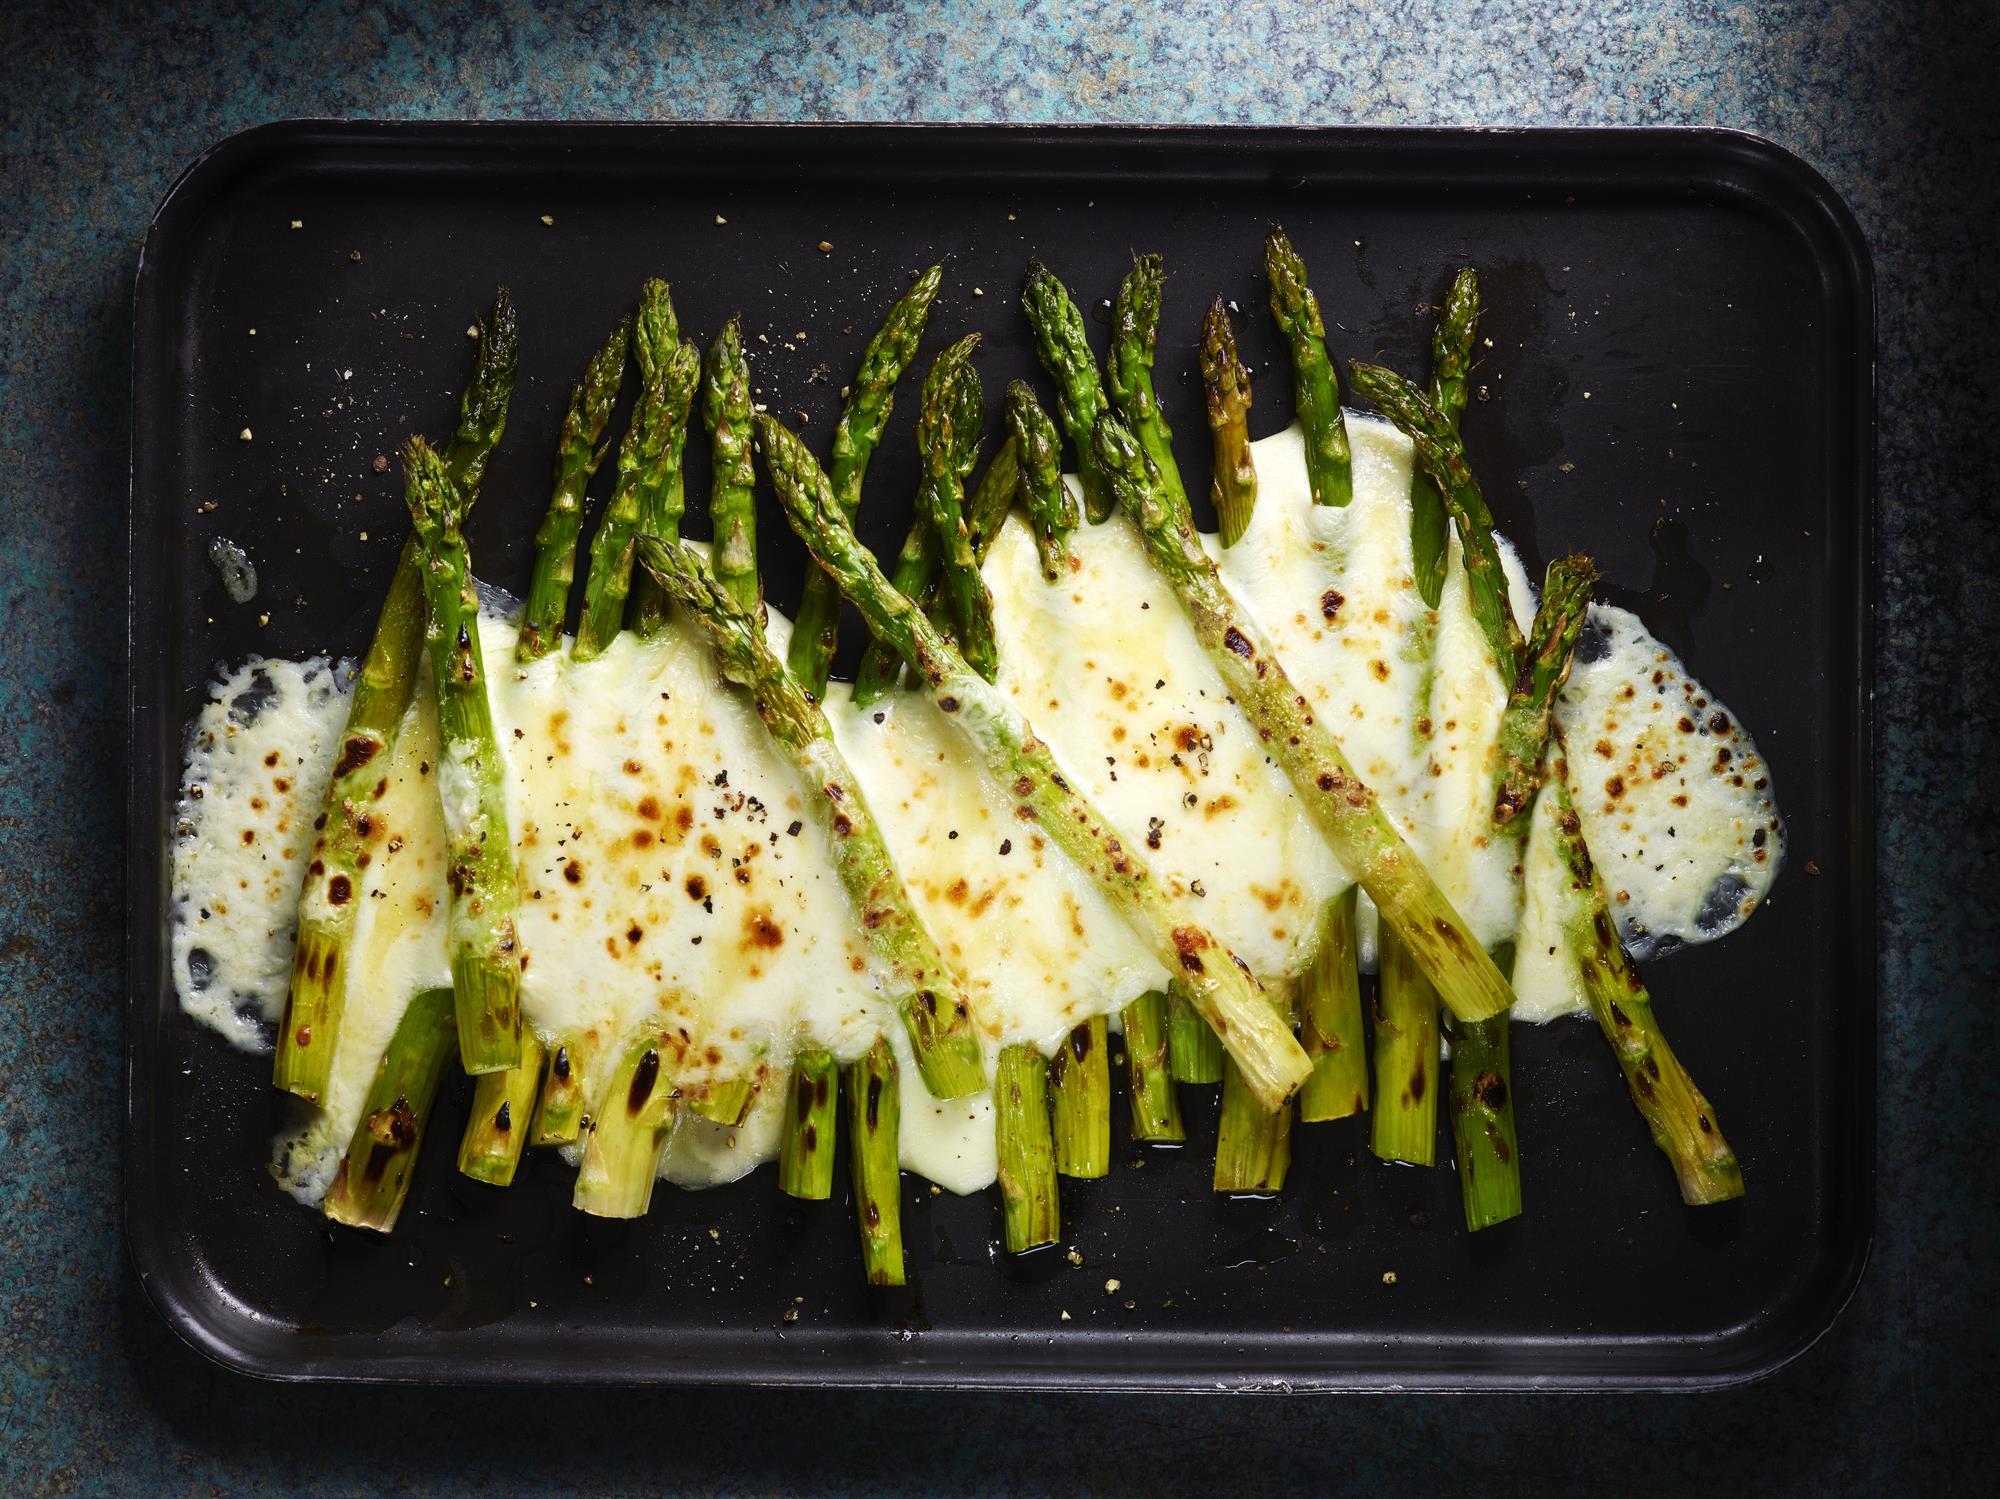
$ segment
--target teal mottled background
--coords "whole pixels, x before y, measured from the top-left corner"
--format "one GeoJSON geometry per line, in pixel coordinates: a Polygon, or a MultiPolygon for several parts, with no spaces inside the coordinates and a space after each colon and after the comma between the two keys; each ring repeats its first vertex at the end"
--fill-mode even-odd
{"type": "Polygon", "coordinates": [[[432,6],[333,0],[319,5],[0,6],[0,723],[0,1381],[0,1492],[41,1493],[881,1492],[1397,1488],[1553,1493],[1973,1493],[1996,1459],[1994,1066],[1995,579],[1992,339],[2000,324],[1985,232],[1995,210],[1994,9],[1988,4],[1714,4],[1696,0],[1428,5],[1186,0],[1076,5],[797,3],[432,6]],[[1767,134],[1821,169],[1857,212],[1880,274],[1882,976],[1879,1223],[1874,1263],[1854,1304],[1822,1344],[1767,1383],[1714,1396],[1216,1399],[532,1391],[507,1395],[263,1387],[217,1371],[180,1347],[137,1296],[119,1242],[122,634],[130,285],[145,223],[170,182],[205,147],[248,124],[296,115],[1735,126],[1767,134]]]}

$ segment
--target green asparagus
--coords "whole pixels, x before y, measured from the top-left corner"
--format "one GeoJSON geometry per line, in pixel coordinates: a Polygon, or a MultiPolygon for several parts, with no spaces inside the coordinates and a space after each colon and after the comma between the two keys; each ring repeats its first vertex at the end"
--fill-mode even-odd
{"type": "MultiPolygon", "coordinates": [[[[1433,336],[1431,402],[1455,429],[1467,402],[1467,378],[1473,359],[1477,327],[1481,311],[1476,273],[1468,268],[1457,272],[1433,336]]],[[[1420,596],[1428,609],[1438,608],[1447,570],[1451,521],[1445,499],[1436,481],[1418,465],[1413,475],[1410,494],[1413,576],[1420,596]]]]}
{"type": "Polygon", "coordinates": [[[1098,1014],[1073,1028],[1050,1062],[1050,1093],[1052,1101],[1052,1131],[1058,1171],[1063,1175],[1087,1180],[1108,1175],[1110,1146],[1110,1081],[1108,1063],[1108,1025],[1105,1017],[1098,1014]]]}
{"type": "Polygon", "coordinates": [[[430,1121],[438,1088],[452,1055],[454,1031],[452,990],[442,988],[420,992],[409,1002],[373,1077],[353,1137],[322,1207],[326,1216],[336,1222],[386,1233],[392,1230],[406,1197],[421,1141],[430,1121]]]}
{"type": "Polygon", "coordinates": [[[1265,261],[1271,311],[1290,347],[1294,371],[1295,402],[1305,437],[1306,464],[1313,503],[1343,507],[1351,502],[1353,491],[1351,448],[1340,404],[1337,379],[1325,345],[1325,331],[1317,300],[1307,281],[1305,264],[1282,229],[1274,225],[1267,236],[1265,261]]]}
{"type": "MultiPolygon", "coordinates": [[[[836,495],[848,516],[857,513],[865,471],[890,417],[895,387],[917,350],[942,279],[941,263],[925,270],[891,309],[883,325],[866,346],[857,375],[846,391],[842,415],[834,436],[831,473],[836,495]]],[[[795,679],[816,697],[823,697],[837,646],[840,594],[830,579],[816,569],[808,569],[788,652],[788,665],[795,679]]]]}
{"type": "Polygon", "coordinates": [[[1142,447],[1178,503],[1185,509],[1187,498],[1172,450],[1172,435],[1154,389],[1153,372],[1165,276],[1161,255],[1149,254],[1136,258],[1132,269],[1122,282],[1113,305],[1113,333],[1105,380],[1110,403],[1142,447]]]}
{"type": "Polygon", "coordinates": [[[868,1052],[843,1069],[842,1085],[846,1106],[850,1162],[865,1277],[871,1286],[902,1286],[905,1282],[903,1247],[900,1229],[900,1098],[897,1061],[887,1038],[878,1036],[868,1052]]]}
{"type": "Polygon", "coordinates": [[[1045,580],[1053,583],[1066,576],[1070,566],[1066,540],[1079,522],[1078,508],[1060,472],[1061,440],[1058,430],[1025,381],[1011,382],[1005,402],[1005,419],[1019,462],[1021,500],[1035,537],[1045,580]]]}
{"type": "Polygon", "coordinates": [[[573,1205],[580,1211],[602,1218],[629,1219],[644,1216],[650,1203],[662,1153],[674,1123],[677,1105],[675,1090],[664,1069],[662,1037],[644,1036],[629,1045],[608,1080],[605,1096],[583,1135],[583,1152],[573,1193],[573,1205]]]}
{"type": "Polygon", "coordinates": [[[619,323],[604,346],[594,355],[574,389],[559,440],[554,487],[547,511],[535,537],[536,555],[516,649],[517,659],[525,664],[559,648],[567,611],[587,485],[600,465],[609,444],[599,443],[621,388],[633,321],[629,316],[619,323]]]}
{"type": "Polygon", "coordinates": [[[940,354],[924,384],[917,432],[924,473],[919,492],[919,511],[934,537],[941,563],[941,594],[948,607],[952,637],[961,656],[990,683],[998,673],[989,594],[979,570],[965,518],[961,453],[976,449],[978,431],[955,430],[954,407],[977,412],[982,403],[980,379],[969,363],[980,336],[972,333],[940,354]]]}
{"type": "Polygon", "coordinates": [[[764,617],[762,585],[756,552],[754,478],[751,427],[752,407],[748,364],[742,351],[739,321],[732,317],[712,345],[703,368],[702,405],[704,425],[711,438],[713,459],[710,513],[713,538],[712,553],[717,581],[761,621],[764,617]]]}
{"type": "Polygon", "coordinates": [[[1257,475],[1251,453],[1247,417],[1252,401],[1249,372],[1240,360],[1229,312],[1221,296],[1215,297],[1204,317],[1200,354],[1209,426],[1212,432],[1214,451],[1211,497],[1218,519],[1220,538],[1225,548],[1236,544],[1248,527],[1257,499],[1257,475]]]}
{"type": "Polygon", "coordinates": [[[623,627],[633,570],[632,541],[651,495],[668,482],[669,440],[676,427],[685,420],[699,371],[699,356],[693,345],[681,339],[667,282],[653,278],[643,285],[634,341],[640,385],[629,425],[617,451],[617,484],[592,539],[581,620],[572,649],[572,660],[590,660],[605,651],[623,627]]]}
{"type": "MultiPolygon", "coordinates": [[[[1170,1064],[1167,1013],[1168,997],[1164,991],[1150,991],[1126,1007],[1122,1013],[1124,1051],[1127,1060],[1131,1134],[1134,1141],[1177,1144],[1186,1138],[1170,1064]]],[[[1191,1017],[1194,1024],[1206,1030],[1197,1017],[1191,1017]]]]}
{"type": "MultiPolygon", "coordinates": [[[[370,813],[418,679],[423,641],[423,605],[417,541],[414,533],[401,553],[371,644],[356,679],[340,743],[340,754],[326,792],[312,856],[299,898],[296,948],[285,1013],[277,1035],[274,1085],[316,1103],[325,1093],[344,1015],[351,944],[359,907],[357,897],[366,846],[385,832],[370,813]]],[[[488,461],[504,430],[518,362],[518,332],[509,294],[502,288],[489,315],[479,319],[474,373],[462,399],[459,427],[445,455],[446,468],[468,507],[476,500],[488,461]]]]}
{"type": "Polygon", "coordinates": [[[518,997],[522,961],[515,927],[516,869],[507,813],[504,766],[495,736],[480,645],[478,604],[462,529],[467,503],[441,460],[420,436],[405,447],[406,496],[420,541],[425,601],[425,636],[436,698],[441,746],[437,779],[447,838],[450,911],[448,937],[462,1066],[471,1075],[504,1070],[521,1061],[521,1019],[518,997]]]}
{"type": "Polygon", "coordinates": [[[1004,1244],[1009,1253],[1020,1253],[1056,1242],[1060,1229],[1060,1207],[1048,1094],[1048,1064],[1031,1045],[1015,1044],[1000,1049],[994,1085],[998,1179],[1003,1205],[1004,1244]]]}
{"type": "Polygon", "coordinates": [[[1109,517],[1112,502],[1092,447],[1092,434],[1096,421],[1108,402],[1082,316],[1062,282],[1037,261],[1031,263],[1023,290],[1023,305],[1034,333],[1039,360],[1058,388],[1057,417],[1076,455],[1085,516],[1094,525],[1109,517]]]}
{"type": "Polygon", "coordinates": [[[544,1048],[532,1031],[523,1029],[521,1063],[508,1070],[483,1074],[475,1080],[473,1104],[462,1136],[457,1167],[463,1174],[496,1186],[510,1185],[530,1133],[545,1061],[544,1048]]]}
{"type": "Polygon", "coordinates": [[[781,1135],[779,1186],[787,1195],[808,1200],[824,1200],[831,1195],[838,1099],[839,1069],[832,1055],[820,1047],[806,1047],[795,1057],[787,1100],[788,1123],[781,1135]]]}

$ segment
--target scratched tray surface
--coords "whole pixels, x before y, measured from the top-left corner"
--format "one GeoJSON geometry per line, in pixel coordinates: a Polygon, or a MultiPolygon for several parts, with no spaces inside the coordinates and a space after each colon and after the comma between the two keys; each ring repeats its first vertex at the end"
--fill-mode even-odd
{"type": "MultiPolygon", "coordinates": [[[[1825,1328],[1859,1276],[1871,1226],[1873,982],[1867,608],[1872,429],[1870,271],[1849,219],[1818,178],[1774,149],[1736,135],[285,125],[226,142],[174,191],[150,234],[138,286],[132,550],[129,1238],[149,1295],[184,1336],[226,1363],[274,1376],[1123,1386],[1642,1385],[1716,1383],[1774,1368],[1825,1328]],[[833,1202],[794,1204],[766,1172],[702,1195],[663,1189],[643,1222],[602,1224],[569,1209],[570,1170],[535,1153],[506,1192],[460,1179],[451,1158],[469,1087],[449,1088],[399,1229],[387,1239],[332,1228],[279,1193],[264,1169],[284,1109],[267,1069],[179,1015],[164,965],[165,846],[184,730],[218,661],[363,648],[406,526],[396,470],[374,471],[410,431],[445,432],[467,363],[466,323],[504,282],[519,306],[523,371],[507,435],[470,532],[479,573],[520,590],[568,382],[650,273],[670,277],[685,326],[704,338],[740,309],[767,402],[824,445],[861,344],[912,269],[951,257],[926,351],[977,328],[987,391],[1034,371],[1016,293],[1029,256],[1044,257],[1087,302],[1110,295],[1135,249],[1161,249],[1171,265],[1159,378],[1186,471],[1209,466],[1193,356],[1200,307],[1217,291],[1241,304],[1259,436],[1291,418],[1289,367],[1262,307],[1261,234],[1280,219],[1307,253],[1335,352],[1421,370],[1430,314],[1452,267],[1478,266],[1491,311],[1465,433],[1499,520],[1531,567],[1574,547],[1601,560],[1607,597],[1633,607],[1742,718],[1768,756],[1791,834],[1788,862],[1765,909],[1738,935],[1651,965],[1663,1021],[1746,1164],[1745,1201],[1686,1211],[1591,1022],[1517,1028],[1515,1066],[1527,1216],[1473,1240],[1462,1231],[1455,1176],[1374,1162],[1360,1121],[1296,1129],[1293,1177],[1279,1200],[1218,1201],[1209,1190],[1215,1107],[1194,1089],[1183,1151],[1121,1149],[1107,1181],[1063,1184],[1064,1249],[1011,1262],[999,1252],[996,1194],[960,1199],[905,1178],[906,1291],[861,1286],[843,1163],[833,1202]],[[231,604],[205,553],[216,536],[245,546],[263,583],[253,604],[231,604]]],[[[871,475],[862,529],[877,548],[900,536],[913,483],[915,400],[902,400],[871,475]]],[[[794,603],[804,556],[765,495],[760,518],[773,600],[794,603]]],[[[706,494],[706,444],[690,443],[689,494],[706,494]]]]}

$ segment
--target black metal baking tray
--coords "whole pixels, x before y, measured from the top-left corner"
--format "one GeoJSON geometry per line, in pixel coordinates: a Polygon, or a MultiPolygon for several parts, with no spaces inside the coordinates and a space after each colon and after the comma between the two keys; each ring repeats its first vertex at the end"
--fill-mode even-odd
{"type": "MultiPolygon", "coordinates": [[[[278,1378],[453,1381],[565,1380],[1111,1388],[1648,1387],[1725,1384],[1775,1369],[1825,1330],[1859,1279],[1872,1229],[1875,972],[1870,651],[1873,428],[1871,264],[1851,217],[1811,169],[1761,140],[1730,133],[299,123],[257,129],[219,145],[174,188],[150,229],[137,282],[131,508],[128,1238],[148,1294],[185,1339],[228,1366],[278,1378]],[[1241,303],[1260,434],[1290,418],[1289,373],[1261,307],[1260,235],[1281,219],[1308,253],[1337,353],[1418,366],[1434,304],[1453,266],[1479,266],[1491,309],[1467,436],[1501,523],[1531,563],[1576,547],[1751,727],[1774,769],[1792,852],[1766,909],[1739,935],[1651,966],[1663,1018],[1746,1163],[1746,1201],[1684,1210],[1594,1027],[1582,1021],[1516,1031],[1527,1216],[1472,1239],[1461,1229],[1454,1177],[1375,1163],[1359,1122],[1299,1129],[1293,1182],[1278,1201],[1216,1201],[1207,1188],[1214,1119],[1196,1108],[1187,1150],[1123,1156],[1106,1182],[1065,1186],[1067,1256],[999,1257],[996,1202],[905,1186],[912,1287],[894,1294],[860,1286],[848,1203],[792,1204],[762,1175],[708,1195],[662,1190],[648,1220],[609,1226],[572,1213],[561,1162],[536,1157],[506,1193],[455,1176],[448,1105],[399,1230],[386,1240],[335,1230],[279,1195],[263,1169],[281,1110],[264,1059],[235,1052],[179,1014],[165,973],[163,854],[185,727],[218,660],[362,647],[404,530],[396,475],[372,469],[412,429],[443,430],[466,365],[465,323],[504,281],[520,307],[523,382],[471,539],[483,575],[520,588],[566,384],[648,274],[668,275],[687,326],[704,334],[743,311],[766,401],[824,442],[861,341],[914,267],[952,257],[931,344],[979,328],[989,391],[1033,363],[1015,292],[1031,254],[1053,264],[1085,299],[1109,295],[1135,248],[1171,258],[1160,380],[1189,471],[1209,461],[1191,365],[1199,308],[1217,291],[1241,303]],[[256,603],[231,605],[204,556],[218,534],[246,546],[265,581],[256,603]]],[[[869,539],[898,535],[913,477],[910,401],[870,476],[869,539]]],[[[766,502],[772,595],[793,601],[802,554],[766,502]]],[[[706,493],[698,442],[689,490],[706,493]]]]}

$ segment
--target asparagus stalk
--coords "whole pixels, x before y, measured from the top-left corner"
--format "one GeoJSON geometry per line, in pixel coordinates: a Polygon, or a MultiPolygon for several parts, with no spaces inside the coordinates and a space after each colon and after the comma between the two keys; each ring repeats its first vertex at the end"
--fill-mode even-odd
{"type": "Polygon", "coordinates": [[[905,1282],[903,1248],[900,1230],[900,1170],[899,1147],[900,1103],[897,1061],[887,1038],[878,1037],[868,1052],[843,1069],[850,1161],[864,1271],[870,1286],[902,1286],[905,1282]]]}
{"type": "Polygon", "coordinates": [[[530,1134],[546,1058],[544,1047],[531,1030],[523,1030],[521,1063],[510,1070],[483,1074],[475,1080],[473,1104],[461,1140],[457,1167],[463,1174],[502,1188],[511,1183],[530,1134]]]}
{"type": "Polygon", "coordinates": [[[1023,290],[1023,304],[1035,335],[1038,358],[1057,386],[1057,417],[1077,456],[1086,518],[1094,525],[1109,517],[1113,502],[1096,459],[1092,441],[1093,426],[1108,404],[1081,314],[1062,282],[1037,261],[1031,263],[1023,290]]]}
{"type": "Polygon", "coordinates": [[[1344,507],[1351,502],[1353,492],[1351,450],[1341,409],[1335,371],[1327,353],[1324,328],[1317,300],[1308,283],[1305,265],[1283,229],[1274,225],[1267,236],[1265,260],[1271,310],[1290,346],[1295,378],[1295,402],[1304,432],[1307,471],[1314,504],[1344,507]]]}
{"type": "MultiPolygon", "coordinates": [[[[648,489],[643,497],[640,531],[656,540],[677,542],[685,509],[683,464],[687,431],[688,407],[680,407],[667,434],[663,483],[648,489]]],[[[627,624],[641,638],[651,638],[666,624],[668,597],[655,577],[643,570],[635,579],[632,596],[628,604],[627,624]]]]}
{"type": "MultiPolygon", "coordinates": [[[[274,1085],[316,1103],[325,1093],[344,1015],[349,951],[356,920],[363,852],[384,831],[369,813],[416,686],[423,641],[423,595],[414,533],[400,556],[370,647],[355,681],[339,757],[325,795],[310,865],[299,897],[297,943],[284,1020],[277,1035],[274,1085]]],[[[502,287],[489,314],[479,320],[474,373],[462,399],[459,427],[445,455],[446,468],[469,508],[476,499],[488,460],[504,430],[518,359],[518,334],[512,302],[502,287]]]]}
{"type": "Polygon", "coordinates": [[[462,1065],[473,1076],[514,1067],[521,1059],[521,1017],[517,998],[522,964],[515,928],[516,869],[507,813],[503,765],[493,727],[479,636],[478,609],[462,527],[468,505],[443,463],[421,437],[413,437],[405,449],[406,495],[420,542],[425,601],[425,636],[437,703],[441,748],[437,778],[448,843],[450,904],[448,936],[462,1065]]]}
{"type": "Polygon", "coordinates": [[[1252,401],[1249,373],[1238,354],[1233,326],[1223,299],[1217,295],[1204,316],[1200,355],[1209,424],[1213,435],[1214,456],[1211,498],[1218,517],[1220,537],[1224,547],[1235,545],[1249,525],[1257,498],[1257,476],[1251,453],[1247,417],[1252,401]]]}
{"type": "Polygon", "coordinates": [[[1004,1242],[1009,1253],[1020,1253],[1056,1242],[1061,1227],[1055,1154],[1051,1136],[1047,1062],[1031,1045],[1017,1044],[1002,1048],[996,1064],[995,1092],[998,1177],[1003,1206],[1004,1242]]]}
{"type": "Polygon", "coordinates": [[[392,1229],[405,1200],[418,1153],[453,1046],[454,1028],[452,991],[442,988],[420,992],[410,1001],[381,1060],[364,1101],[362,1114],[322,1209],[335,1222],[386,1233],[392,1229]]]}
{"type": "Polygon", "coordinates": [[[686,418],[701,366],[695,346],[681,339],[668,285],[657,278],[644,283],[633,343],[641,382],[628,428],[617,451],[617,483],[591,543],[583,612],[571,653],[573,660],[590,660],[606,650],[624,625],[633,567],[632,539],[653,496],[667,483],[671,435],[686,418]]]}
{"type": "MultiPolygon", "coordinates": [[[[894,564],[892,580],[899,592],[912,599],[926,596],[933,585],[938,562],[938,535],[923,512],[921,502],[894,564]]],[[[977,386],[961,382],[953,384],[951,417],[959,475],[962,481],[976,464],[981,392],[977,386]]],[[[855,678],[853,701],[857,707],[866,707],[877,701],[896,684],[903,664],[893,649],[878,639],[865,652],[855,678]]],[[[933,621],[942,630],[949,630],[949,619],[931,610],[933,621]]]]}
{"type": "Polygon", "coordinates": [[[1239,1070],[1225,1063],[1212,1187],[1215,1192],[1233,1194],[1275,1194],[1282,1189],[1289,1165],[1292,1110],[1288,1105],[1268,1112],[1244,1084],[1239,1070]]]}
{"type": "Polygon", "coordinates": [[[694,1096],[682,1100],[689,1111],[712,1122],[729,1126],[741,1125],[747,1115],[757,1087],[747,1077],[714,1082],[694,1096]]]}
{"type": "Polygon", "coordinates": [[[589,1120],[572,1203],[579,1210],[601,1218],[628,1219],[643,1216],[650,1203],[660,1159],[676,1114],[675,1088],[664,1073],[660,1039],[648,1035],[631,1044],[610,1076],[598,1114],[589,1120]]]}
{"type": "Polygon", "coordinates": [[[779,1186],[789,1196],[810,1200],[826,1200],[831,1194],[836,1136],[839,1070],[832,1055],[820,1047],[802,1049],[794,1060],[787,1102],[788,1123],[780,1138],[779,1186]]]}
{"type": "Polygon", "coordinates": [[[1005,405],[1005,423],[1019,460],[1021,500],[1035,537],[1045,580],[1053,583],[1068,574],[1067,538],[1079,521],[1078,507],[1061,477],[1061,435],[1025,380],[1009,384],[1005,405]]]}
{"type": "Polygon", "coordinates": [[[1169,1043],[1169,1069],[1173,1081],[1197,1084],[1217,1084],[1223,1079],[1224,1052],[1221,1041],[1194,1007],[1177,981],[1169,985],[1167,1003],[1167,1023],[1169,1043]]]}
{"type": "Polygon", "coordinates": [[[1377,997],[1373,1022],[1373,1061],[1376,1090],[1371,1120],[1371,1149],[1378,1158],[1425,1166],[1435,1163],[1436,1112],[1441,1060],[1439,1040],[1439,1006],[1435,991],[1415,962],[1409,948],[1384,931],[1379,955],[1377,997]]]}
{"type": "Polygon", "coordinates": [[[1122,282],[1113,306],[1113,334],[1105,382],[1111,405],[1144,450],[1178,504],[1186,509],[1187,498],[1172,450],[1172,435],[1156,395],[1153,379],[1158,327],[1165,280],[1162,257],[1155,253],[1136,257],[1133,267],[1122,282]]]}
{"type": "Polygon", "coordinates": [[[591,1093],[591,1080],[586,1074],[585,1057],[588,1051],[574,1039],[565,1037],[548,1049],[545,1072],[531,1135],[531,1143],[539,1146],[575,1142],[588,1122],[585,1112],[591,1093]]]}
{"type": "Polygon", "coordinates": [[[1683,1201],[1694,1206],[1726,1201],[1743,1195],[1744,1185],[1738,1160],[1720,1131],[1713,1110],[1669,1046],[1654,1013],[1649,992],[1618,939],[1604,885],[1585,844],[1569,790],[1566,748],[1558,730],[1555,737],[1556,764],[1546,792],[1555,798],[1557,850],[1570,877],[1564,893],[1563,928],[1590,1007],[1624,1073],[1630,1092],[1656,1143],[1674,1167],[1683,1201]]]}
{"type": "MultiPolygon", "coordinates": [[[[831,474],[836,497],[850,518],[858,511],[863,477],[891,414],[894,388],[918,349],[942,277],[941,263],[925,270],[891,309],[885,321],[865,349],[857,375],[846,391],[843,410],[833,441],[831,474]]],[[[840,594],[830,579],[814,568],[808,571],[788,651],[788,664],[794,678],[816,697],[823,697],[837,646],[840,594]]]]}
{"type": "Polygon", "coordinates": [[[609,445],[599,443],[621,388],[633,321],[629,316],[621,320],[604,346],[593,356],[574,389],[559,440],[554,487],[548,508],[535,537],[536,556],[516,651],[518,661],[531,663],[559,647],[568,605],[586,490],[609,445]]]}
{"type": "Polygon", "coordinates": [[[1255,980],[1223,945],[1171,903],[1145,863],[1122,843],[1094,807],[1072,788],[1029,723],[958,655],[913,602],[896,590],[852,532],[815,460],[799,440],[769,417],[758,419],[759,445],[790,523],[867,618],[878,639],[892,645],[1014,798],[1018,818],[1039,828],[1100,887],[1171,972],[1177,972],[1194,1002],[1234,1055],[1253,1089],[1271,1107],[1289,1096],[1311,1069],[1296,1040],[1263,1000],[1255,980]]]}
{"type": "Polygon", "coordinates": [[[702,405],[704,425],[712,440],[713,464],[710,510],[713,535],[712,554],[717,581],[761,621],[765,618],[755,533],[754,465],[752,452],[749,368],[742,349],[739,319],[731,318],[712,345],[703,368],[702,405]]]}
{"type": "MultiPolygon", "coordinates": [[[[1467,378],[1473,359],[1477,326],[1481,311],[1476,273],[1467,267],[1456,273],[1433,337],[1431,402],[1455,430],[1467,402],[1467,378]]],[[[1413,474],[1410,493],[1413,578],[1426,608],[1439,607],[1448,563],[1449,510],[1437,482],[1419,465],[1413,474]]]]}
{"type": "Polygon", "coordinates": [[[1354,923],[1358,892],[1352,885],[1323,909],[1317,950],[1301,984],[1302,1041],[1315,1069],[1299,1096],[1299,1118],[1306,1122],[1326,1122],[1366,1111],[1369,1100],[1368,1059],[1364,1044],[1354,923]]]}
{"type": "Polygon", "coordinates": [[[982,404],[981,381],[969,362],[980,336],[972,333],[940,354],[924,384],[918,434],[924,473],[919,495],[919,512],[936,540],[942,565],[941,594],[947,606],[955,644],[969,665],[990,683],[997,675],[997,651],[993,636],[990,595],[982,579],[965,519],[961,453],[977,450],[978,430],[955,431],[954,406],[977,413],[982,404]]]}
{"type": "MultiPolygon", "coordinates": [[[[1169,1060],[1168,997],[1164,991],[1150,991],[1123,1009],[1124,1052],[1127,1060],[1131,1136],[1136,1142],[1181,1143],[1186,1137],[1169,1060]]],[[[1197,1026],[1202,1025],[1197,1017],[1191,1017],[1197,1026]]]]}
{"type": "Polygon", "coordinates": [[[1108,1022],[1099,1014],[1073,1028],[1050,1062],[1050,1091],[1053,1104],[1053,1136],[1057,1168],[1062,1175],[1089,1180],[1108,1175],[1110,1150],[1110,1081],[1108,1061],[1108,1022]]]}
{"type": "Polygon", "coordinates": [[[1309,711],[1260,629],[1222,587],[1184,509],[1177,511],[1142,449],[1114,416],[1099,418],[1096,443],[1099,461],[1119,506],[1138,528],[1156,568],[1171,585],[1235,701],[1255,726],[1345,868],[1352,872],[1455,1012],[1471,1020],[1505,1011],[1513,998],[1505,981],[1347,760],[1330,731],[1309,711]]]}
{"type": "Polygon", "coordinates": [[[762,721],[814,790],[813,807],[830,835],[837,873],[859,912],[866,941],[893,981],[891,999],[908,1033],[925,1084],[934,1097],[945,1099],[977,1091],[986,1081],[967,995],[921,923],[859,787],[836,747],[824,714],[772,653],[758,625],[729,594],[722,593],[697,552],[645,536],[639,542],[639,558],[670,597],[681,604],[715,649],[723,674],[750,692],[762,721]]]}

